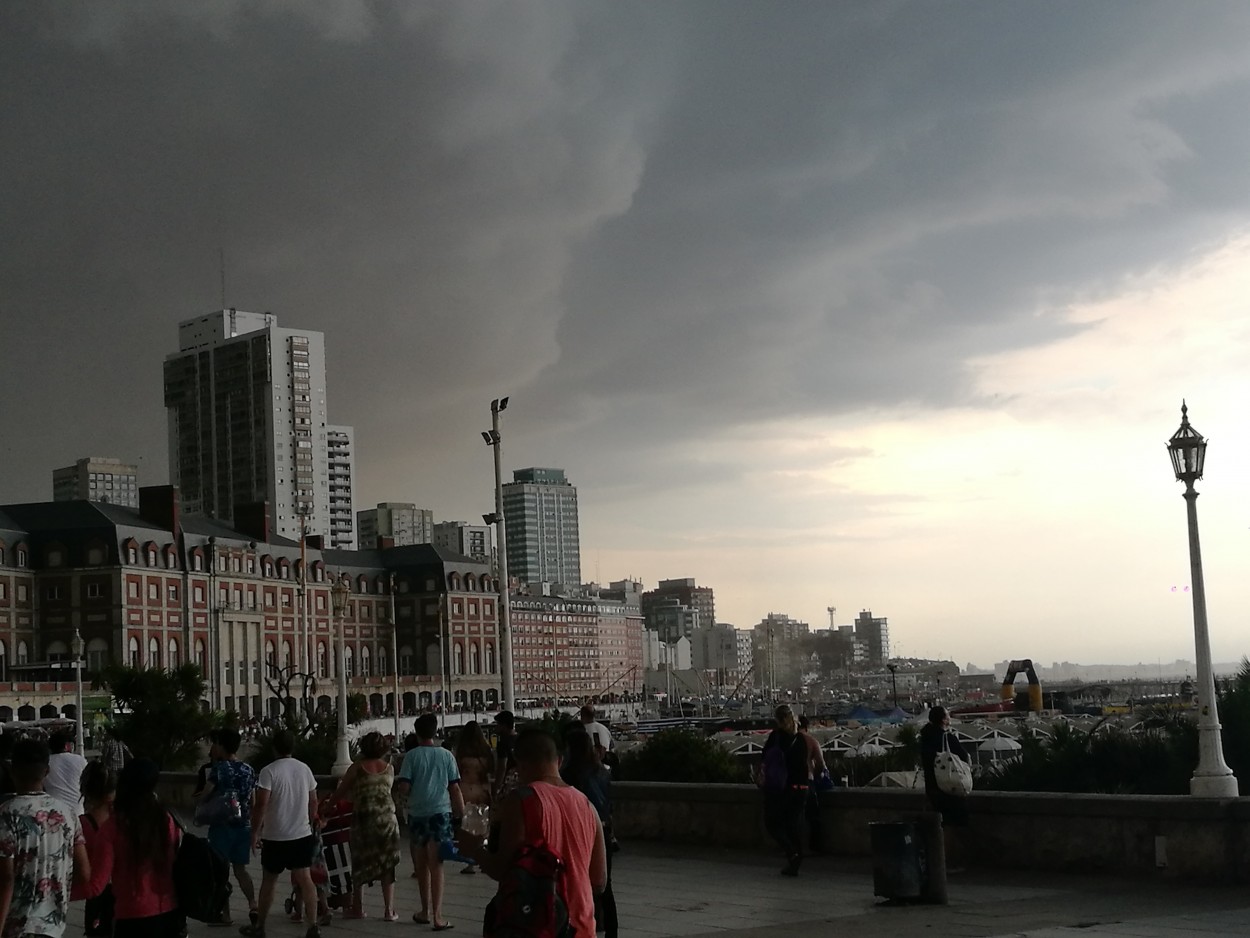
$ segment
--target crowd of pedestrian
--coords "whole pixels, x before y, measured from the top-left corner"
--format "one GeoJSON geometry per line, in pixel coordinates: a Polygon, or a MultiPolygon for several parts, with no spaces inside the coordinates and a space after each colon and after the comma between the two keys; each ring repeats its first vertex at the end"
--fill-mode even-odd
{"type": "MultiPolygon", "coordinates": [[[[496,897],[484,912],[483,933],[501,933],[518,917],[538,914],[528,891],[547,883],[559,906],[540,910],[555,932],[565,923],[575,936],[616,938],[619,926],[611,886],[613,740],[588,706],[560,744],[537,726],[518,730],[509,711],[495,715],[494,746],[476,721],[462,727],[452,749],[440,744],[435,714],[420,715],[401,755],[391,740],[374,731],[359,739],[358,756],[332,793],[319,795],[313,770],[294,756],[296,738],[284,728],[270,734],[275,760],[258,771],[238,757],[245,735],[238,729],[219,729],[209,738],[209,758],[198,773],[196,823],[207,827],[206,843],[231,872],[248,913],[239,931],[246,938],[264,938],[282,877],[289,875],[294,891],[292,919],[306,923],[305,938],[317,938],[330,913],[312,875],[321,851],[320,827],[338,803],[350,803],[351,892],[341,914],[364,919],[363,890],[380,886],[385,923],[400,920],[394,893],[404,838],[408,839],[421,902],[411,920],[439,932],[455,927],[444,915],[445,862],[462,860],[464,872],[482,872],[498,882],[496,897]],[[254,855],[260,859],[261,879],[255,884],[248,868],[254,855]]],[[[72,734],[5,740],[0,758],[0,901],[0,938],[61,938],[72,900],[83,900],[86,938],[186,938],[187,921],[173,872],[185,831],[157,796],[159,767],[147,758],[136,758],[117,735],[106,730],[98,738],[101,753],[90,762],[74,749],[72,734]]],[[[233,925],[227,898],[216,911],[214,925],[233,925]]]]}

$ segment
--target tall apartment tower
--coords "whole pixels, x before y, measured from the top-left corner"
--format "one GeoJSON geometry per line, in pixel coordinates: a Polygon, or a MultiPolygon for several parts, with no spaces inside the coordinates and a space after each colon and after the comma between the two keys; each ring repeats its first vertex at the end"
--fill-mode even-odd
{"type": "Polygon", "coordinates": [[[880,667],[890,658],[890,644],[887,618],[873,616],[870,610],[863,610],[854,621],[854,633],[856,641],[863,644],[865,660],[869,665],[880,667]]]}
{"type": "Polygon", "coordinates": [[[280,328],[275,315],[227,309],[179,323],[179,351],[167,356],[164,367],[165,399],[168,414],[171,482],[180,489],[184,509],[232,522],[236,505],[268,502],[271,531],[298,540],[306,518],[308,534],[322,535],[333,544],[324,333],[307,330],[280,328]]]}
{"type": "MultiPolygon", "coordinates": [[[[694,578],[660,580],[658,587],[642,594],[641,607],[647,628],[651,630],[662,630],[657,619],[665,614],[661,611],[676,603],[697,611],[697,620],[694,625],[700,627],[709,627],[715,624],[714,593],[712,587],[698,586],[694,578]]],[[[690,632],[686,632],[686,637],[690,637],[690,632]]]]}
{"type": "Polygon", "coordinates": [[[544,582],[569,586],[581,584],[577,488],[567,481],[564,470],[553,468],[529,468],[514,471],[514,481],[503,485],[503,502],[509,575],[524,583],[536,584],[544,582]]]}
{"type": "Polygon", "coordinates": [[[394,546],[405,546],[432,542],[434,533],[433,512],[429,509],[419,508],[413,503],[384,502],[371,509],[363,510],[357,513],[359,541],[361,549],[377,549],[380,537],[390,539],[394,546]]]}
{"type": "Polygon", "coordinates": [[[326,426],[329,483],[330,543],[336,549],[354,549],[356,545],[354,529],[355,518],[353,501],[352,484],[354,473],[354,428],[347,426],[326,426]]]}
{"type": "Polygon", "coordinates": [[[485,525],[474,525],[463,522],[439,522],[434,524],[431,542],[434,546],[482,561],[490,563],[494,570],[497,561],[493,545],[493,527],[485,525]]]}
{"type": "Polygon", "coordinates": [[[115,504],[138,509],[138,468],[134,465],[122,463],[118,458],[88,457],[77,460],[74,465],[53,470],[52,476],[54,501],[83,500],[115,504]]]}

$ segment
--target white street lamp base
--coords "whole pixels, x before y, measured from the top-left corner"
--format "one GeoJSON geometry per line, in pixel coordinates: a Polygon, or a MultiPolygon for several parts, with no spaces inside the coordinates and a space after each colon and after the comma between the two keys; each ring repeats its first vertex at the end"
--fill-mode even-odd
{"type": "Polygon", "coordinates": [[[345,737],[339,737],[337,744],[337,754],[335,762],[332,766],[331,773],[335,778],[341,778],[350,768],[352,764],[348,742],[345,737]]]}
{"type": "Polygon", "coordinates": [[[1239,793],[1238,782],[1234,775],[1205,776],[1196,775],[1191,778],[1190,787],[1190,795],[1194,797],[1228,799],[1237,798],[1239,793]]]}

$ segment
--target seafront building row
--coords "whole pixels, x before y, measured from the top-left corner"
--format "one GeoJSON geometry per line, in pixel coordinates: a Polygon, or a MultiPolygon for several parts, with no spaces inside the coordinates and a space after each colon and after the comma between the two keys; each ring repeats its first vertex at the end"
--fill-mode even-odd
{"type": "MultiPolygon", "coordinates": [[[[465,709],[491,709],[500,703],[499,583],[488,562],[428,544],[361,550],[330,549],[316,536],[301,543],[273,532],[265,504],[234,507],[232,524],[180,510],[177,488],[162,486],[141,488],[138,508],[82,500],[0,506],[0,720],[74,714],[71,660],[76,634],[84,647],[84,684],[111,662],[168,669],[189,661],[200,666],[206,678],[205,707],[234,710],[247,719],[280,713],[283,681],[294,675],[312,675],[320,705],[333,706],[338,630],[342,626],[349,688],[366,696],[371,712],[386,713],[394,707],[394,676],[398,673],[402,713],[448,701],[465,709]],[[334,617],[331,588],[337,576],[352,587],[340,623],[334,617]]],[[[637,693],[641,686],[643,625],[635,584],[614,584],[618,589],[583,589],[580,597],[531,595],[518,591],[512,598],[517,695],[546,699],[612,698],[637,693]]]]}

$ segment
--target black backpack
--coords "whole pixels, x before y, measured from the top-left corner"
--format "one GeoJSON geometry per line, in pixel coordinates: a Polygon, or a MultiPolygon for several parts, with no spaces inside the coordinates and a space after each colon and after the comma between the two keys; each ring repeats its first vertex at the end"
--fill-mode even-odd
{"type": "Polygon", "coordinates": [[[211,848],[206,839],[190,832],[175,818],[175,822],[182,834],[172,869],[172,878],[179,909],[186,917],[210,924],[224,921],[232,889],[229,878],[230,870],[227,860],[211,848]]]}

